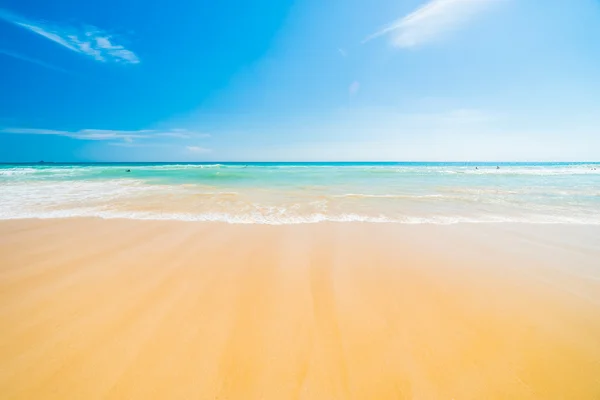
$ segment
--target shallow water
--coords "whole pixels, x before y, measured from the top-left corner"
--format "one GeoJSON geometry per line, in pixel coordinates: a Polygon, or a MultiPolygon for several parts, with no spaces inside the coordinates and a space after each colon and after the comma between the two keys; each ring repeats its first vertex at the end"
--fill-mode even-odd
{"type": "Polygon", "coordinates": [[[191,164],[151,163],[61,164],[42,163],[38,164],[0,164],[0,219],[97,216],[104,218],[162,219],[278,224],[330,221],[361,221],[407,223],[497,223],[504,222],[600,224],[600,163],[279,163],[195,163],[191,164]]]}

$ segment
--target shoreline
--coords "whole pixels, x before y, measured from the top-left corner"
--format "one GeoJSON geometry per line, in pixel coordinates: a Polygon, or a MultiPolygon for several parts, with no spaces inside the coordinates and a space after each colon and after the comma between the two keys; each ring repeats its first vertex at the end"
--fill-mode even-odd
{"type": "Polygon", "coordinates": [[[328,224],[363,224],[405,226],[480,226],[484,227],[503,226],[533,226],[580,227],[594,229],[600,227],[600,221],[590,221],[584,222],[578,221],[510,220],[473,220],[466,218],[459,220],[451,216],[452,222],[443,222],[424,217],[412,217],[405,220],[394,220],[383,217],[375,217],[356,215],[349,215],[347,219],[338,219],[323,215],[317,215],[311,220],[273,222],[247,221],[242,219],[228,220],[224,218],[202,219],[187,219],[151,217],[98,216],[94,215],[86,216],[72,215],[74,216],[58,216],[42,217],[38,216],[0,218],[0,223],[15,221],[87,220],[118,221],[181,223],[220,224],[239,226],[294,226],[328,224]],[[351,219],[358,216],[363,219],[351,219]]]}
{"type": "Polygon", "coordinates": [[[0,218],[24,218],[99,217],[107,219],[219,221],[232,223],[277,225],[324,222],[355,222],[359,221],[402,224],[517,223],[600,225],[598,181],[600,171],[569,164],[547,164],[513,165],[500,168],[479,168],[443,163],[418,163],[405,165],[348,163],[319,166],[289,163],[251,166],[239,165],[204,167],[200,165],[182,165],[147,163],[135,168],[126,168],[121,165],[65,165],[58,167],[0,168],[0,218]]]}
{"type": "Polygon", "coordinates": [[[593,226],[520,224],[426,225],[359,223],[333,223],[273,225],[67,218],[0,221],[0,380],[0,391],[8,398],[218,398],[225,399],[436,398],[595,399],[600,393],[600,271],[596,264],[600,254],[600,228],[593,226]]]}

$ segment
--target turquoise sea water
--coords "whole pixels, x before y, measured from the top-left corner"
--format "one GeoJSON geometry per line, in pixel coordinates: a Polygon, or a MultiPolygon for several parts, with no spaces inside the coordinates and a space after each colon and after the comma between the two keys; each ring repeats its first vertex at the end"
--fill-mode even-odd
{"type": "Polygon", "coordinates": [[[497,223],[506,222],[600,224],[600,163],[250,163],[145,163],[67,164],[0,164],[0,219],[29,218],[52,218],[85,216],[109,218],[158,219],[278,224],[330,221],[362,221],[400,223],[497,223]]]}

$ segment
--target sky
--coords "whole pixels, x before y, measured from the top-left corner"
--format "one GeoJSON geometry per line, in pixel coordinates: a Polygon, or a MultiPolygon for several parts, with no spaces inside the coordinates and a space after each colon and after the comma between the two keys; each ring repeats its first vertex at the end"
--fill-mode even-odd
{"type": "Polygon", "coordinates": [[[89,1],[0,0],[0,162],[74,161],[600,161],[600,0],[279,0],[169,1],[115,0],[89,1]]]}

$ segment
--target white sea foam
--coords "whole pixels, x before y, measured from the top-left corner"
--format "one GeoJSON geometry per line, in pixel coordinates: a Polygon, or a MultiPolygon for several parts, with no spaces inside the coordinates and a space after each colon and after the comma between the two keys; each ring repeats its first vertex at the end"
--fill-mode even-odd
{"type": "MultiPolygon", "coordinates": [[[[221,164],[215,163],[217,164],[176,164],[154,165],[135,165],[131,168],[135,168],[137,170],[154,170],[171,171],[195,169],[206,169],[228,167],[236,167],[232,165],[228,166],[221,164]]],[[[123,166],[111,166],[105,168],[123,169],[123,166]]]]}
{"type": "Polygon", "coordinates": [[[25,175],[34,173],[39,170],[37,170],[32,168],[14,168],[10,169],[3,169],[5,170],[0,169],[0,176],[14,176],[25,175]]]}
{"type": "Polygon", "coordinates": [[[234,179],[245,174],[222,171],[226,179],[215,179],[215,173],[196,174],[193,170],[226,168],[243,169],[244,165],[203,164],[174,164],[170,165],[136,165],[131,174],[125,174],[126,165],[17,167],[0,169],[0,219],[86,217],[197,221],[214,221],[243,224],[293,224],[327,222],[362,222],[416,224],[497,223],[578,224],[600,225],[600,173],[585,165],[542,167],[521,166],[483,167],[477,170],[471,167],[449,166],[400,166],[272,165],[250,166],[269,173],[251,181],[234,179]]]}
{"type": "Polygon", "coordinates": [[[346,193],[348,194],[334,195],[331,197],[342,198],[365,198],[398,199],[413,199],[436,198],[440,198],[445,196],[438,194],[417,195],[399,194],[377,194],[355,193],[346,193]]]}
{"type": "Polygon", "coordinates": [[[462,171],[446,171],[446,173],[460,173],[478,175],[525,175],[544,176],[567,175],[600,175],[600,171],[591,169],[588,167],[555,168],[538,168],[532,169],[521,167],[504,167],[500,169],[493,169],[495,168],[473,170],[473,169],[462,171]]]}
{"type": "Polygon", "coordinates": [[[68,209],[58,210],[36,211],[32,212],[0,209],[0,220],[21,219],[43,219],[84,217],[85,218],[122,219],[163,221],[167,220],[193,222],[220,222],[234,224],[251,224],[274,225],[309,224],[329,222],[397,223],[414,225],[427,224],[441,225],[468,224],[522,223],[531,224],[565,224],[588,225],[600,225],[600,217],[591,218],[587,217],[547,215],[517,216],[498,215],[464,216],[409,216],[394,218],[382,215],[378,216],[371,216],[352,213],[344,214],[336,214],[314,213],[305,215],[289,213],[281,211],[269,214],[259,213],[227,213],[221,212],[195,213],[170,213],[139,211],[113,211],[87,207],[80,207],[68,209]]]}

